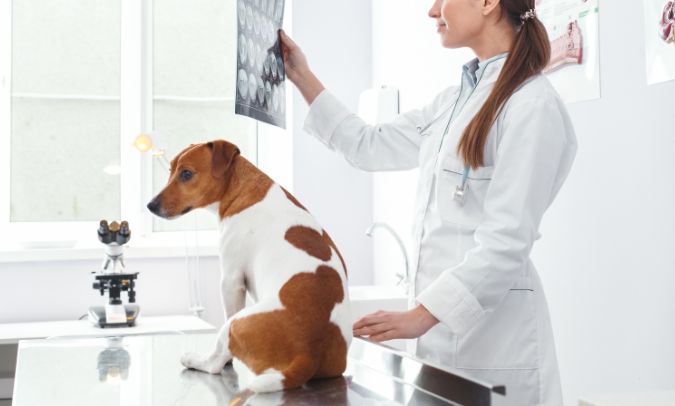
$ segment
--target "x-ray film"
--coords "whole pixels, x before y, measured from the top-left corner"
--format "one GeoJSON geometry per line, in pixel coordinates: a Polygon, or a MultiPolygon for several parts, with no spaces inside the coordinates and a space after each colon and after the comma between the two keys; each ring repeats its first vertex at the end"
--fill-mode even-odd
{"type": "Polygon", "coordinates": [[[235,110],[236,114],[247,116],[285,129],[285,114],[286,110],[285,101],[285,72],[279,39],[278,30],[282,27],[285,0],[237,0],[238,38],[236,99],[235,110]]]}

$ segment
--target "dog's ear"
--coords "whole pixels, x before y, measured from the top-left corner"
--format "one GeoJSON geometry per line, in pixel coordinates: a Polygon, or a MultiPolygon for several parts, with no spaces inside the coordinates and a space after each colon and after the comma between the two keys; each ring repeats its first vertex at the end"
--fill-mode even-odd
{"type": "Polygon", "coordinates": [[[212,175],[217,178],[223,178],[231,165],[236,156],[240,154],[240,152],[237,146],[224,140],[217,140],[212,142],[208,142],[207,145],[212,152],[212,175]]]}

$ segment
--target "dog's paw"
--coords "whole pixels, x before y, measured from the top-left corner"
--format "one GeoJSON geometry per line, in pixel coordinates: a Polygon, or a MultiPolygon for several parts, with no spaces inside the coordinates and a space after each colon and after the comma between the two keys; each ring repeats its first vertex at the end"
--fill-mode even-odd
{"type": "Polygon", "coordinates": [[[207,356],[202,354],[192,353],[185,353],[181,358],[181,362],[184,367],[214,374],[220,374],[225,364],[222,358],[224,357],[212,356],[207,356]]]}
{"type": "Polygon", "coordinates": [[[180,362],[185,368],[192,369],[199,369],[198,366],[201,363],[203,363],[203,358],[200,354],[192,353],[185,353],[181,358],[180,362]]]}
{"type": "Polygon", "coordinates": [[[266,393],[279,391],[284,389],[283,383],[284,379],[284,375],[278,372],[268,373],[258,375],[254,378],[246,385],[247,389],[248,389],[256,393],[266,393]]]}

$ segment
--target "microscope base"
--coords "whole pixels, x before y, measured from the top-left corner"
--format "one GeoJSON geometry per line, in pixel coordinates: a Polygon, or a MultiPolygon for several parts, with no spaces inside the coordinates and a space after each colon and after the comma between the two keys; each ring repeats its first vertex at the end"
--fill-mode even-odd
{"type": "Polygon", "coordinates": [[[122,320],[116,320],[113,322],[107,320],[106,306],[93,306],[89,308],[88,315],[88,319],[96,326],[101,328],[112,327],[131,327],[134,325],[140,310],[139,306],[135,304],[128,304],[124,305],[118,305],[123,307],[127,317],[123,317],[122,320]]]}

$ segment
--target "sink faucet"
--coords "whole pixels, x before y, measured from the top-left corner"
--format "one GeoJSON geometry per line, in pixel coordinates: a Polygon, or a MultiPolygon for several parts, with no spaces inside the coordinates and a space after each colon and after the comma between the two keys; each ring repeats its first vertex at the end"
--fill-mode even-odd
{"type": "Polygon", "coordinates": [[[409,281],[409,264],[407,252],[404,245],[402,240],[393,228],[386,223],[382,222],[374,222],[366,231],[366,236],[372,237],[373,233],[376,228],[381,228],[388,231],[396,240],[403,256],[405,263],[405,275],[400,272],[396,273],[396,277],[398,278],[397,286],[403,284],[406,291],[408,291],[409,281]]]}

